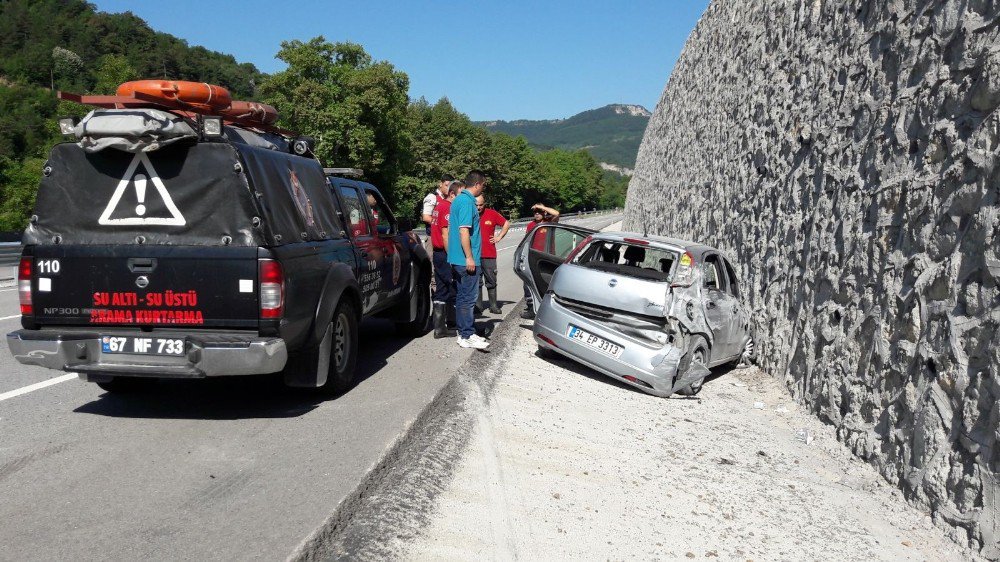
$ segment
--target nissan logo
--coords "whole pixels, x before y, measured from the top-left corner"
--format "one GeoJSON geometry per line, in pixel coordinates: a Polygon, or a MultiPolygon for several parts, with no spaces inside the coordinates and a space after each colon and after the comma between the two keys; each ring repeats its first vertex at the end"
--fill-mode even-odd
{"type": "Polygon", "coordinates": [[[136,285],[140,288],[145,288],[149,285],[149,281],[147,277],[145,276],[139,276],[136,280],[136,285]]]}
{"type": "Polygon", "coordinates": [[[609,288],[610,287],[614,288],[618,283],[618,280],[613,278],[608,281],[609,288]]]}

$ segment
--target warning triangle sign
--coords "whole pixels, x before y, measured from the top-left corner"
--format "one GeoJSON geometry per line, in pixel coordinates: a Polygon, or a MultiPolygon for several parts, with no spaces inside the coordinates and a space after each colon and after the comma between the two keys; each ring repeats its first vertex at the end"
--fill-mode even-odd
{"type": "Polygon", "coordinates": [[[126,170],[115,191],[98,221],[99,225],[149,225],[184,226],[186,222],[145,153],[137,153],[126,170]],[[151,183],[170,217],[147,216],[147,186],[151,183]],[[127,209],[117,209],[130,188],[134,191],[136,204],[132,209],[131,198],[127,209]],[[140,163],[146,173],[137,173],[140,163]],[[113,219],[112,215],[120,215],[113,219]]]}

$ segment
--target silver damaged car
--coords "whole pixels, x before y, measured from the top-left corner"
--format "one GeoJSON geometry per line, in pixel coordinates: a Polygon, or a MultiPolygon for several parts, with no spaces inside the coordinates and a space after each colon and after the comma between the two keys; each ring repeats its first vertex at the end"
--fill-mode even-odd
{"type": "Polygon", "coordinates": [[[536,316],[533,333],[540,350],[556,352],[650,394],[666,397],[674,393],[693,395],[699,392],[710,367],[751,361],[754,351],[747,308],[743,305],[735,269],[717,249],[688,241],[618,232],[601,233],[573,225],[552,224],[539,226],[523,240],[516,250],[514,269],[532,292],[536,316]]]}

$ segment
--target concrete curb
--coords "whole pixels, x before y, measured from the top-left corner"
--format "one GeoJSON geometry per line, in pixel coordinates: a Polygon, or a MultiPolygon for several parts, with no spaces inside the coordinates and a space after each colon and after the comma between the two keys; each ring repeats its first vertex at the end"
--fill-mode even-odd
{"type": "Polygon", "coordinates": [[[446,438],[459,453],[471,434],[473,427],[470,423],[459,423],[470,395],[468,381],[473,375],[484,391],[491,387],[494,377],[481,376],[494,370],[499,362],[509,359],[509,352],[520,334],[519,313],[523,306],[523,299],[511,308],[491,334],[490,353],[474,353],[454,372],[447,382],[424,408],[409,427],[405,428],[360,480],[356,488],[341,501],[326,520],[297,546],[287,561],[312,561],[338,558],[346,554],[338,546],[342,541],[340,536],[356,514],[360,512],[371,498],[391,480],[390,476],[394,469],[399,469],[405,458],[420,453],[422,449],[433,449],[434,445],[426,446],[427,442],[446,433],[446,438]]]}

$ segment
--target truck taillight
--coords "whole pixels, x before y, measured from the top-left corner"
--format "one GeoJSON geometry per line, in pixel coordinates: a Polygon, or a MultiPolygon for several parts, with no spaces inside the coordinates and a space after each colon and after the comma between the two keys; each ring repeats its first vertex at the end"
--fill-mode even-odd
{"type": "Polygon", "coordinates": [[[282,317],[284,298],[284,279],[282,267],[279,262],[271,259],[259,259],[259,289],[260,319],[276,319],[282,317]]]}
{"type": "Polygon", "coordinates": [[[29,256],[25,256],[20,259],[18,274],[18,288],[20,307],[20,311],[22,315],[32,315],[33,313],[31,282],[33,267],[33,258],[29,256]]]}

